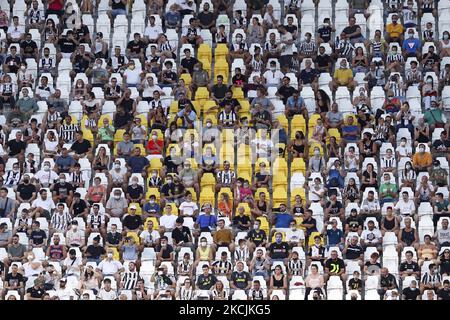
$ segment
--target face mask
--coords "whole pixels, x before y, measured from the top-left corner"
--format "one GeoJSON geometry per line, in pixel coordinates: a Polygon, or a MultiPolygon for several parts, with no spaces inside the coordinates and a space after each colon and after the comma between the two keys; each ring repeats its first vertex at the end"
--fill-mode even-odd
{"type": "Polygon", "coordinates": [[[346,65],[341,64],[340,67],[341,69],[345,69],[346,67],[346,65]]]}
{"type": "Polygon", "coordinates": [[[411,40],[414,36],[414,34],[408,34],[408,36],[411,40]]]}
{"type": "Polygon", "coordinates": [[[157,135],[152,135],[152,139],[155,140],[157,140],[157,135]]]}
{"type": "Polygon", "coordinates": [[[403,147],[407,146],[406,145],[406,142],[403,141],[399,144],[403,147]]]}
{"type": "Polygon", "coordinates": [[[60,183],[63,184],[66,182],[66,179],[59,179],[60,183]]]}
{"type": "Polygon", "coordinates": [[[112,253],[108,253],[107,256],[108,258],[112,258],[113,256],[113,254],[112,253]]]}
{"type": "Polygon", "coordinates": [[[77,87],[80,88],[84,85],[81,84],[77,84],[77,87]]]}
{"type": "Polygon", "coordinates": [[[276,67],[270,67],[270,70],[274,72],[275,70],[276,72],[276,67]]]}
{"type": "Polygon", "coordinates": [[[427,82],[429,84],[430,84],[434,81],[431,79],[427,79],[426,83],[427,82]]]}
{"type": "Polygon", "coordinates": [[[116,169],[120,169],[121,165],[119,164],[115,164],[114,167],[116,169]]]}
{"type": "Polygon", "coordinates": [[[253,226],[255,230],[258,230],[259,229],[259,225],[256,224],[253,226]]]}
{"type": "Polygon", "coordinates": [[[411,164],[410,166],[409,164],[405,166],[407,168],[405,169],[409,169],[407,170],[411,169],[411,164]]]}
{"type": "Polygon", "coordinates": [[[167,180],[167,184],[172,184],[174,182],[171,180],[167,180]]]}
{"type": "Polygon", "coordinates": [[[201,244],[202,247],[206,247],[207,243],[208,242],[202,241],[201,244]]]}
{"type": "Polygon", "coordinates": [[[419,152],[423,152],[421,153],[425,152],[425,148],[421,147],[420,149],[419,147],[419,152]]]}
{"type": "Polygon", "coordinates": [[[152,178],[156,178],[157,177],[157,173],[152,173],[152,178]]]}
{"type": "Polygon", "coordinates": [[[327,22],[323,24],[325,27],[328,27],[330,24],[327,22]]]}
{"type": "Polygon", "coordinates": [[[237,37],[236,40],[237,43],[239,43],[243,40],[242,39],[241,37],[237,37]]]}
{"type": "Polygon", "coordinates": [[[281,238],[276,238],[276,243],[279,244],[283,241],[282,240],[281,238]]]}
{"type": "Polygon", "coordinates": [[[33,258],[34,257],[30,255],[28,256],[27,257],[28,260],[32,260],[33,258]]]}
{"type": "Polygon", "coordinates": [[[72,227],[72,230],[76,231],[77,230],[77,226],[76,225],[72,225],[71,229],[72,227]]]}
{"type": "Polygon", "coordinates": [[[116,195],[113,197],[117,200],[118,200],[122,197],[120,195],[116,195]]]}
{"type": "Polygon", "coordinates": [[[188,166],[184,166],[184,169],[188,170],[190,167],[188,166]]]}
{"type": "Polygon", "coordinates": [[[158,275],[160,276],[163,275],[163,271],[158,271],[158,275]]]}
{"type": "Polygon", "coordinates": [[[154,204],[156,202],[153,200],[149,200],[150,205],[151,204],[154,204]]]}
{"type": "Polygon", "coordinates": [[[444,34],[443,37],[444,40],[448,40],[449,39],[449,35],[448,34],[444,34]]]}
{"type": "Polygon", "coordinates": [[[44,171],[50,171],[50,166],[48,165],[44,165],[43,167],[44,171]]]}
{"type": "Polygon", "coordinates": [[[318,150],[314,150],[314,154],[315,156],[319,156],[320,155],[320,151],[318,150]]]}
{"type": "Polygon", "coordinates": [[[20,68],[23,72],[24,70],[25,72],[26,68],[25,66],[21,66],[20,68]]]}

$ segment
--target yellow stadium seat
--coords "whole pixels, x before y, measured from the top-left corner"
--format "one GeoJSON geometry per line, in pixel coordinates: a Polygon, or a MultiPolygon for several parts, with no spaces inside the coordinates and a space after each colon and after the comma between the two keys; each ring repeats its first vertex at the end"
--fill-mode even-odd
{"type": "Polygon", "coordinates": [[[216,180],[213,174],[214,173],[204,173],[201,178],[201,186],[202,190],[207,187],[214,188],[216,184],[216,180]]]}
{"type": "Polygon", "coordinates": [[[248,171],[238,170],[237,177],[237,178],[241,178],[245,180],[249,181],[250,185],[252,183],[251,174],[252,173],[248,171]]]}
{"type": "Polygon", "coordinates": [[[139,245],[140,243],[140,239],[137,233],[135,232],[127,232],[126,236],[128,237],[132,237],[134,239],[135,243],[135,244],[139,245]]]}
{"type": "MultiPolygon", "coordinates": [[[[160,200],[160,193],[158,189],[159,188],[148,188],[146,194],[146,199],[150,199],[148,198],[152,195],[156,196],[155,197],[157,202],[158,201],[160,200]]],[[[147,184],[148,186],[148,181],[147,184]]]]}
{"type": "Polygon", "coordinates": [[[330,137],[335,137],[337,143],[340,143],[341,135],[338,129],[336,128],[332,128],[328,129],[327,143],[329,143],[330,139],[330,137]]]}
{"type": "Polygon", "coordinates": [[[303,116],[304,115],[294,115],[291,121],[291,130],[295,132],[296,131],[301,131],[305,133],[306,131],[306,122],[303,116]]]}
{"type": "Polygon", "coordinates": [[[144,225],[144,230],[147,230],[149,221],[152,221],[153,223],[153,230],[158,230],[159,228],[159,221],[157,217],[149,217],[145,220],[144,225]]]}
{"type": "Polygon", "coordinates": [[[190,188],[185,188],[187,189],[185,190],[190,192],[192,196],[192,199],[195,203],[197,200],[197,193],[196,193],[194,188],[192,187],[190,188]]]}
{"type": "Polygon", "coordinates": [[[309,237],[308,240],[308,246],[310,247],[314,245],[315,244],[314,239],[315,236],[319,236],[321,237],[321,241],[320,244],[323,245],[324,245],[324,241],[323,237],[322,237],[320,232],[312,232],[309,237]]]}
{"type": "MultiPolygon", "coordinates": [[[[274,232],[271,239],[271,241],[273,244],[276,240],[275,234],[278,233],[278,232],[274,232]]],[[[282,236],[282,241],[285,241],[286,240],[286,236],[285,232],[281,231],[278,231],[281,232],[282,236]]]]}
{"type": "Polygon", "coordinates": [[[172,113],[176,114],[179,110],[178,105],[178,101],[175,101],[175,100],[171,102],[169,110],[171,114],[172,113]]]}
{"type": "Polygon", "coordinates": [[[206,59],[210,61],[212,61],[212,50],[210,46],[208,44],[202,43],[201,45],[200,43],[197,53],[197,59],[199,60],[206,59]]]}
{"type": "Polygon", "coordinates": [[[121,129],[117,129],[119,130],[116,130],[114,137],[114,143],[116,144],[121,141],[123,141],[123,136],[126,131],[127,130],[121,129]]]}
{"type": "Polygon", "coordinates": [[[295,202],[295,197],[296,195],[300,195],[300,196],[304,202],[306,199],[306,192],[304,188],[298,187],[292,190],[291,191],[291,204],[294,204],[295,202]]]}
{"type": "Polygon", "coordinates": [[[207,71],[209,77],[211,77],[211,60],[204,58],[203,59],[199,59],[199,62],[202,63],[203,69],[207,71]]]}
{"type": "Polygon", "coordinates": [[[225,128],[227,129],[223,129],[221,133],[221,140],[224,144],[225,143],[232,145],[234,144],[235,132],[233,129],[229,129],[225,128]]]}
{"type": "Polygon", "coordinates": [[[319,148],[320,152],[321,157],[322,156],[324,155],[324,151],[322,145],[319,143],[312,143],[309,147],[309,157],[315,156],[314,155],[314,150],[316,147],[319,148]]]}
{"type": "Polygon", "coordinates": [[[83,138],[89,141],[90,141],[90,142],[93,147],[94,143],[94,137],[91,131],[87,129],[83,130],[82,129],[83,134],[83,138]]]}
{"type": "Polygon", "coordinates": [[[120,256],[119,252],[116,247],[110,247],[107,249],[111,249],[111,250],[113,254],[113,260],[120,261],[120,256]]]}
{"type": "Polygon", "coordinates": [[[184,73],[180,75],[180,79],[183,79],[187,87],[188,86],[191,84],[192,81],[192,78],[190,74],[188,73],[184,73]]]}
{"type": "Polygon", "coordinates": [[[134,117],[137,118],[141,119],[141,123],[144,127],[148,127],[148,121],[147,114],[139,114],[134,117]]]}
{"type": "Polygon", "coordinates": [[[302,227],[301,225],[303,221],[303,217],[297,216],[295,216],[294,219],[295,220],[297,224],[297,228],[303,230],[305,232],[306,232],[306,228],[302,227]]]}
{"type": "Polygon", "coordinates": [[[239,203],[236,209],[236,212],[238,212],[238,209],[241,207],[243,207],[245,211],[244,212],[245,215],[250,216],[251,212],[251,211],[250,207],[248,203],[239,203]]]}
{"type": "Polygon", "coordinates": [[[320,120],[320,115],[318,114],[314,114],[309,118],[308,125],[308,130],[311,131],[312,131],[312,130],[316,125],[319,118],[320,120]]]}
{"type": "Polygon", "coordinates": [[[233,94],[233,98],[240,100],[238,99],[244,99],[244,94],[242,88],[238,87],[233,87],[232,90],[233,94]]]}
{"type": "Polygon", "coordinates": [[[109,114],[102,114],[99,118],[97,124],[98,128],[103,127],[103,120],[106,118],[110,119],[109,120],[110,125],[114,124],[113,123],[113,122],[109,114]]]}
{"type": "Polygon", "coordinates": [[[213,190],[208,188],[204,189],[202,189],[200,193],[200,203],[202,206],[205,202],[209,202],[214,206],[215,199],[215,195],[213,190]]]}
{"type": "Polygon", "coordinates": [[[159,171],[161,169],[163,165],[160,158],[152,158],[150,161],[150,168],[151,170],[155,170],[155,169],[159,171]]]}
{"type": "Polygon", "coordinates": [[[224,59],[227,55],[229,51],[227,44],[218,43],[214,51],[215,59],[217,60],[221,58],[224,59]]]}
{"type": "Polygon", "coordinates": [[[266,232],[267,237],[269,237],[270,230],[269,223],[267,217],[263,217],[261,216],[256,218],[256,220],[259,220],[261,222],[260,229],[266,232]]]}
{"type": "Polygon", "coordinates": [[[277,118],[277,119],[280,123],[283,128],[284,128],[287,134],[289,127],[289,125],[288,120],[284,114],[283,115],[279,115],[277,118]]]}
{"type": "Polygon", "coordinates": [[[283,172],[286,176],[288,171],[287,168],[287,163],[285,159],[280,157],[277,157],[274,162],[273,165],[273,173],[274,175],[279,172],[283,172]]]}
{"type": "Polygon", "coordinates": [[[172,209],[172,214],[174,215],[178,215],[179,213],[179,211],[177,205],[174,203],[168,203],[165,205],[170,205],[172,209]]]}
{"type": "Polygon", "coordinates": [[[287,193],[286,186],[279,186],[275,188],[273,188],[273,207],[275,208],[279,207],[280,204],[287,204],[287,193]]]}
{"type": "Polygon", "coordinates": [[[302,172],[305,176],[306,172],[306,166],[305,162],[303,158],[294,158],[292,162],[291,163],[291,174],[295,173],[296,172],[302,172]]]}
{"type": "Polygon", "coordinates": [[[287,176],[283,173],[285,172],[277,172],[273,174],[272,183],[272,184],[274,188],[278,186],[286,186],[289,184],[287,178],[287,176]]]}
{"type": "Polygon", "coordinates": [[[250,102],[248,100],[242,99],[238,101],[240,102],[239,103],[241,107],[240,112],[250,112],[250,102]]]}
{"type": "Polygon", "coordinates": [[[213,107],[215,107],[217,106],[217,103],[213,100],[206,100],[203,104],[201,110],[204,114],[212,114],[216,115],[218,110],[213,107]],[[212,108],[214,108],[211,111],[208,110],[212,108]]]}
{"type": "Polygon", "coordinates": [[[199,100],[201,99],[206,101],[207,100],[208,100],[210,95],[208,90],[207,87],[198,87],[195,94],[195,100],[199,100]]]}
{"type": "Polygon", "coordinates": [[[129,204],[128,209],[128,213],[130,213],[130,209],[129,209],[131,205],[135,205],[136,207],[136,215],[141,215],[142,213],[142,209],[139,203],[133,202],[129,204]]]}

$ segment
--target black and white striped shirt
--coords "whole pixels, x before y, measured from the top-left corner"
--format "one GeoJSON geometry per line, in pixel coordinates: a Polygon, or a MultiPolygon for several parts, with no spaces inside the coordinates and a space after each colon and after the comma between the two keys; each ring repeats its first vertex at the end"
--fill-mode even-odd
{"type": "Polygon", "coordinates": [[[53,58],[51,57],[45,58],[47,57],[44,57],[40,59],[41,63],[40,67],[44,69],[54,68],[53,67],[55,66],[55,62],[53,58]]]}
{"type": "Polygon", "coordinates": [[[296,261],[292,259],[288,263],[288,267],[292,275],[299,276],[303,275],[302,274],[302,263],[300,259],[297,259],[296,261]]]}
{"type": "Polygon", "coordinates": [[[240,247],[236,249],[234,253],[234,257],[236,261],[246,261],[250,256],[249,250],[247,246],[245,246],[242,250],[240,247]]]}
{"type": "Polygon", "coordinates": [[[81,171],[77,173],[77,171],[76,173],[75,171],[70,174],[71,182],[75,184],[77,184],[81,183],[82,179],[82,173],[81,171]]]}
{"type": "Polygon", "coordinates": [[[266,51],[270,53],[274,53],[278,50],[278,46],[276,42],[272,43],[269,41],[267,41],[264,46],[264,51],[266,51]]]}
{"type": "Polygon", "coordinates": [[[125,272],[122,278],[122,282],[124,283],[123,288],[125,290],[131,290],[135,288],[138,280],[139,280],[139,273],[136,271],[133,272],[129,271],[127,272],[125,272]]]}
{"type": "Polygon", "coordinates": [[[253,58],[251,62],[251,67],[253,72],[261,72],[263,68],[263,61],[261,60],[258,61],[253,58]]]}
{"type": "Polygon", "coordinates": [[[75,140],[75,133],[78,131],[80,131],[80,129],[78,125],[74,124],[66,125],[68,124],[64,124],[60,126],[59,136],[62,140],[70,142],[74,142],[75,140]]]}
{"type": "Polygon", "coordinates": [[[349,40],[345,41],[338,40],[338,44],[339,54],[341,56],[348,56],[352,54],[352,53],[355,48],[353,45],[349,40]]]}
{"type": "Polygon", "coordinates": [[[69,225],[71,223],[72,219],[69,213],[65,212],[62,214],[58,213],[60,212],[56,212],[52,215],[51,220],[51,224],[52,228],[62,231],[64,230],[65,231],[69,225]]]}
{"type": "Polygon", "coordinates": [[[387,63],[389,64],[393,62],[397,62],[396,61],[403,63],[404,62],[404,58],[402,54],[400,53],[396,53],[398,54],[392,55],[394,54],[388,55],[387,59],[387,63]]]}
{"type": "Polygon", "coordinates": [[[421,280],[421,283],[424,284],[436,284],[441,282],[441,275],[438,273],[437,272],[433,275],[432,275],[428,272],[426,272],[423,276],[421,280]]]}
{"type": "Polygon", "coordinates": [[[391,82],[393,81],[389,82],[389,90],[392,90],[394,94],[395,97],[399,97],[403,95],[403,91],[399,84],[396,82],[391,82]]]}
{"type": "Polygon", "coordinates": [[[60,113],[56,111],[52,114],[48,113],[47,116],[47,123],[50,123],[58,121],[60,119],[61,119],[60,113]]]}
{"type": "Polygon", "coordinates": [[[229,126],[230,126],[234,125],[237,119],[237,117],[234,111],[231,111],[228,113],[224,110],[220,112],[218,118],[224,125],[229,126]]]}
{"type": "Polygon", "coordinates": [[[92,213],[88,215],[87,219],[87,223],[91,225],[91,228],[98,228],[103,224],[105,223],[105,218],[104,214],[99,212],[98,215],[96,215],[92,213]]]}
{"type": "Polygon", "coordinates": [[[181,286],[179,294],[180,300],[193,300],[194,296],[194,292],[192,288],[187,289],[183,286],[181,286]]]}
{"type": "Polygon", "coordinates": [[[217,174],[218,182],[222,184],[230,184],[234,178],[235,177],[235,173],[232,171],[231,170],[227,171],[223,170],[224,171],[219,171],[217,174]]]}
{"type": "Polygon", "coordinates": [[[225,274],[232,270],[232,266],[231,262],[227,260],[223,261],[224,260],[220,260],[213,263],[213,266],[218,268],[218,274],[225,274]]]}
{"type": "Polygon", "coordinates": [[[395,158],[393,157],[389,158],[385,157],[383,157],[380,162],[382,168],[394,168],[396,164],[395,158]]]}
{"type": "Polygon", "coordinates": [[[167,43],[163,43],[159,45],[159,51],[163,52],[164,51],[172,51],[172,47],[169,42],[165,42],[167,43]]]}
{"type": "Polygon", "coordinates": [[[300,43],[299,52],[306,56],[311,56],[315,53],[316,49],[316,45],[315,42],[311,41],[309,43],[305,41],[300,43]]]}
{"type": "Polygon", "coordinates": [[[248,296],[252,298],[252,300],[262,300],[266,298],[267,296],[267,295],[264,289],[260,288],[259,290],[256,290],[253,288],[249,290],[248,296]]]}

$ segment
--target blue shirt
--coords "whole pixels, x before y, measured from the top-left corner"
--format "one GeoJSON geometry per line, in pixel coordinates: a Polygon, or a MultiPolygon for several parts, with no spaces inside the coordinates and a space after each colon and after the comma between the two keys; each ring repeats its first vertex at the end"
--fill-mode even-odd
{"type": "Polygon", "coordinates": [[[217,224],[217,219],[215,215],[208,215],[204,214],[200,216],[199,216],[196,222],[197,222],[201,229],[202,228],[211,227],[215,227],[217,224]]]}
{"type": "Polygon", "coordinates": [[[150,213],[160,213],[161,209],[159,205],[156,203],[151,204],[149,203],[145,203],[143,209],[145,212],[150,213]]]}
{"type": "Polygon", "coordinates": [[[137,156],[133,156],[128,159],[128,164],[132,169],[132,173],[141,173],[145,167],[145,166],[149,165],[149,163],[148,159],[142,156],[136,157],[137,156]]]}
{"type": "Polygon", "coordinates": [[[343,232],[339,229],[338,228],[335,230],[331,229],[327,230],[328,241],[328,245],[331,246],[339,244],[341,241],[342,236],[343,238],[343,232]]]}
{"type": "Polygon", "coordinates": [[[346,134],[350,133],[357,132],[358,128],[356,125],[350,125],[352,126],[347,125],[343,125],[345,126],[342,126],[342,136],[347,140],[355,141],[359,139],[359,137],[357,136],[346,136],[346,134]]]}
{"type": "Polygon", "coordinates": [[[62,170],[68,170],[71,166],[71,165],[75,163],[74,158],[73,160],[72,156],[69,155],[65,158],[61,156],[57,158],[55,162],[58,167],[62,170]]]}
{"type": "Polygon", "coordinates": [[[276,216],[275,228],[289,228],[289,225],[292,220],[293,222],[293,217],[288,213],[277,213],[276,216]]]}
{"type": "MultiPolygon", "coordinates": [[[[294,108],[295,102],[296,102],[293,96],[292,96],[287,99],[287,103],[286,104],[289,109],[290,109],[294,108]]],[[[300,95],[297,100],[298,111],[299,110],[300,110],[302,106],[306,105],[305,104],[304,100],[300,95]]]]}
{"type": "Polygon", "coordinates": [[[421,44],[419,39],[415,38],[411,39],[408,38],[404,40],[402,48],[404,50],[408,53],[416,53],[416,51],[420,48],[421,44]]]}

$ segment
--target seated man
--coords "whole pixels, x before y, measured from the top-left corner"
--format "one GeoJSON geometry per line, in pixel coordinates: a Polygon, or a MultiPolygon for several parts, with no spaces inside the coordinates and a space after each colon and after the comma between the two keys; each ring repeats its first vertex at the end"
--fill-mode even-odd
{"type": "Polygon", "coordinates": [[[340,64],[340,68],[335,70],[334,74],[333,79],[329,84],[330,88],[332,91],[336,91],[339,86],[347,86],[347,87],[351,92],[357,84],[354,80],[353,78],[353,74],[352,70],[348,68],[347,62],[344,58],[340,64]]]}
{"type": "Polygon", "coordinates": [[[328,281],[329,277],[332,276],[338,276],[340,277],[342,281],[346,281],[347,277],[344,261],[340,258],[338,257],[338,253],[336,250],[332,250],[329,259],[325,261],[324,276],[324,282],[328,281]]]}

